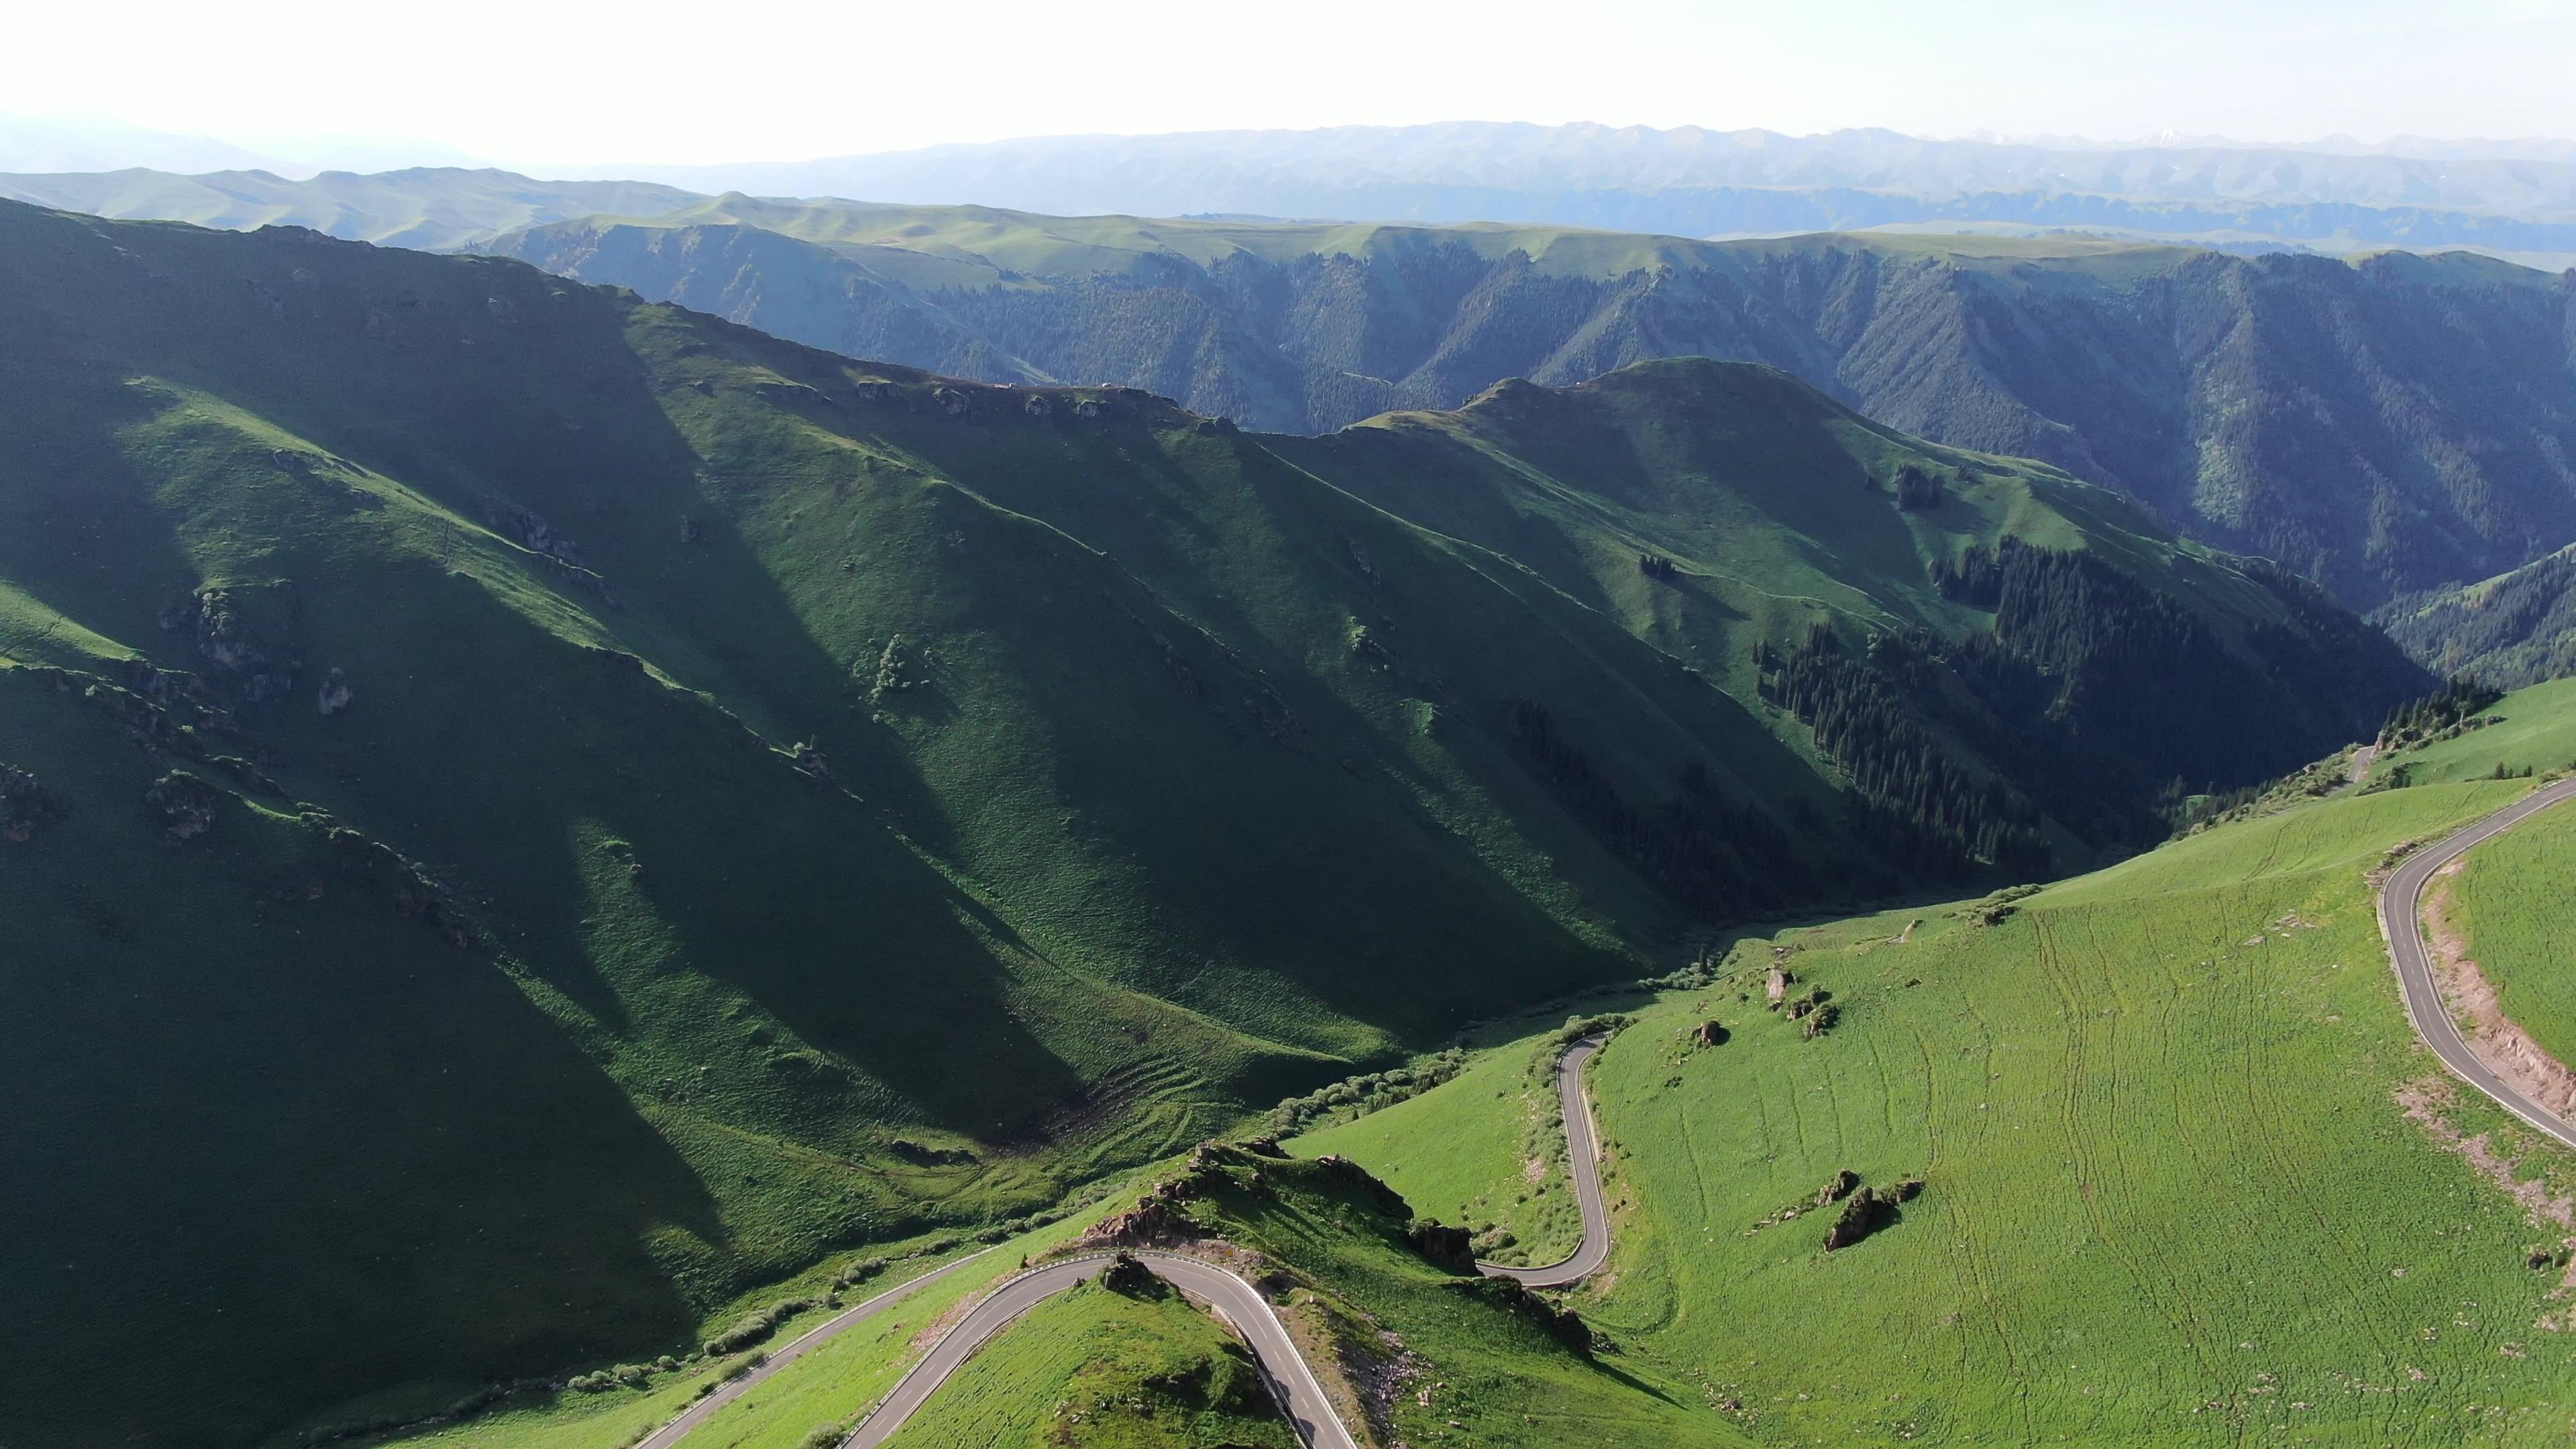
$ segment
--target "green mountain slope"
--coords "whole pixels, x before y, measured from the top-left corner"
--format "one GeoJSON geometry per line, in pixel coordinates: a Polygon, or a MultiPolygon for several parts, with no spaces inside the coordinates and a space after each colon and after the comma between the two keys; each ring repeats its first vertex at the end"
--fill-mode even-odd
{"type": "Polygon", "coordinates": [[[2469,675],[2498,688],[2513,689],[2576,673],[2576,544],[2484,581],[2402,595],[2373,612],[2373,618],[2413,656],[2443,675],[2469,675]]]}
{"type": "Polygon", "coordinates": [[[2487,576],[2576,539],[2567,457],[2576,455],[2576,372],[2569,279],[2470,256],[2254,257],[2066,238],[1831,236],[1719,243],[1537,226],[1404,227],[1045,216],[983,208],[762,201],[731,195],[651,217],[565,220],[477,245],[569,274],[687,302],[801,341],[975,377],[1124,382],[1263,428],[1324,432],[1389,408],[1451,408],[1505,376],[1571,384],[1650,357],[1701,355],[1770,362],[1892,425],[1953,445],[2041,458],[2127,491],[2214,544],[2270,555],[2364,608],[2397,592],[2487,576]]]}
{"type": "Polygon", "coordinates": [[[2046,780],[2091,676],[2139,639],[2205,678],[2338,678],[2349,721],[2250,693],[2223,711],[2149,699],[2145,719],[2227,757],[2223,785],[2362,733],[2417,680],[2337,613],[2260,569],[2163,538],[2110,495],[2039,467],[1909,441],[1764,370],[1700,363],[1307,445],[1260,438],[1130,391],[980,387],[829,355],[507,261],[382,250],[282,228],[250,235],[0,210],[0,746],[10,817],[0,825],[0,1085],[18,1105],[0,1314],[45,1336],[0,1362],[0,1442],[245,1443],[363,1398],[374,1413],[442,1403],[485,1379],[664,1351],[735,1294],[841,1247],[1023,1216],[1104,1170],[1171,1152],[1286,1094],[1442,1038],[1468,1018],[1637,970],[1694,924],[2075,862],[2135,837],[2149,771],[2103,815],[2061,809],[2046,780]],[[1591,470],[1512,428],[1538,405],[1602,447],[1591,470]],[[1879,715],[1904,723],[1905,749],[1853,752],[1879,715]],[[1645,573],[1636,551],[1669,538],[1680,562],[1645,573]],[[1713,438],[1759,466],[1711,468],[1713,438]]]}
{"type": "MultiPolygon", "coordinates": [[[[2414,1044],[2376,928],[2370,875],[2391,848],[2497,809],[2528,787],[2518,780],[2350,795],[2220,827],[2029,897],[1864,917],[1745,942],[1700,986],[1640,1009],[1591,1071],[1617,1229],[1611,1271],[1566,1301],[1619,1345],[1630,1373],[1693,1382],[1693,1404],[1767,1442],[2209,1444],[2540,1444],[2562,1433],[2571,1379],[2559,1245],[2576,1166],[2490,1103],[2454,1086],[2414,1044]],[[1825,1248],[1840,1208],[1818,1208],[1818,1190],[1848,1169],[1867,1188],[1922,1183],[1859,1242],[1825,1248]],[[1777,961],[1832,1009],[1819,1035],[1764,1009],[1764,973],[1777,961]]],[[[1518,1105],[1475,1087],[1476,1072],[1331,1135],[1401,1191],[1433,1187],[1463,1118],[1518,1105]]],[[[1478,1443],[1538,1446],[1566,1441],[1507,1423],[1484,1425],[1478,1443]]]]}

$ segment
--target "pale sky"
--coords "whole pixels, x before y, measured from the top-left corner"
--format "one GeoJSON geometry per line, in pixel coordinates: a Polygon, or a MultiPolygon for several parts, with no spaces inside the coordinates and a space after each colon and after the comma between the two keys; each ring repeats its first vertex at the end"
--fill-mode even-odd
{"type": "Polygon", "coordinates": [[[2246,139],[2576,136],[2576,0],[2130,0],[1766,0],[1757,4],[1640,0],[1488,0],[1474,4],[1357,0],[924,3],[491,3],[475,0],[397,6],[360,0],[176,0],[35,4],[0,7],[0,111],[83,114],[222,139],[291,159],[323,137],[418,140],[421,161],[471,156],[523,167],[796,159],[1025,135],[1494,120],[1769,128],[1794,134],[1869,125],[1939,137],[1986,130],[2130,138],[2165,129],[2246,139]]]}

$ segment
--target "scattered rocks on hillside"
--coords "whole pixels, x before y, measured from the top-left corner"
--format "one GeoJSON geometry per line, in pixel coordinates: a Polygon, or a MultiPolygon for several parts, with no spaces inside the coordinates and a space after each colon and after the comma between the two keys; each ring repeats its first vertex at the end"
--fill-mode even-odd
{"type": "Polygon", "coordinates": [[[1771,1008],[1776,1009],[1784,1002],[1788,988],[1798,980],[1793,972],[1776,963],[1767,970],[1765,988],[1766,1000],[1771,1008]]]}
{"type": "Polygon", "coordinates": [[[485,511],[487,520],[495,530],[533,552],[550,556],[568,564],[579,566],[583,563],[582,549],[573,539],[556,531],[543,516],[532,510],[498,500],[487,502],[485,511]]]}
{"type": "Polygon", "coordinates": [[[1709,1048],[1721,1045],[1730,1037],[1727,1030],[1718,1020],[1712,1019],[1702,1023],[1689,1032],[1690,1040],[1696,1048],[1709,1048]]]}
{"type": "Polygon", "coordinates": [[[1198,1228],[1175,1200],[1150,1193],[1135,1209],[1106,1218],[1088,1237],[1092,1241],[1130,1247],[1174,1247],[1194,1241],[1200,1236],[1198,1228]]]}
{"type": "Polygon", "coordinates": [[[1923,1186],[1921,1179],[1908,1178],[1888,1187],[1863,1189],[1844,1200],[1843,1209],[1828,1232],[1823,1245],[1828,1252],[1850,1246],[1883,1229],[1896,1219],[1898,1206],[1919,1195],[1923,1186]]]}
{"type": "Polygon", "coordinates": [[[166,631],[191,633],[199,653],[213,665],[231,697],[246,705],[255,705],[290,693],[301,664],[282,648],[259,641],[241,603],[227,587],[207,587],[162,612],[158,623],[166,631]]]}
{"type": "Polygon", "coordinates": [[[1451,1281],[1451,1288],[1499,1305],[1538,1324],[1566,1346],[1589,1358],[1598,1346],[1594,1333],[1574,1310],[1557,1306],[1514,1278],[1479,1278],[1451,1281]]]}
{"type": "Polygon", "coordinates": [[[1361,1190],[1381,1214],[1400,1219],[1410,1219],[1413,1215],[1410,1206],[1400,1194],[1355,1162],[1336,1155],[1328,1155],[1317,1159],[1317,1164],[1328,1176],[1361,1190]]]}
{"type": "Polygon", "coordinates": [[[1857,1173],[1847,1168],[1840,1170],[1819,1189],[1814,1198],[1814,1206],[1821,1207],[1844,1200],[1861,1185],[1861,1180],[1857,1173]]]}
{"type": "Polygon", "coordinates": [[[174,770],[164,775],[146,792],[145,801],[170,840],[183,842],[205,834],[213,825],[216,806],[224,794],[216,787],[188,771],[174,770]]]}
{"type": "Polygon", "coordinates": [[[1170,1287],[1142,1261],[1131,1254],[1122,1251],[1112,1258],[1099,1281],[1108,1291],[1132,1298],[1158,1298],[1167,1295],[1170,1287]]]}
{"type": "Polygon", "coordinates": [[[789,752],[793,766],[798,772],[819,783],[828,784],[833,782],[834,777],[824,753],[818,744],[809,741],[796,744],[789,752]]]}
{"type": "Polygon", "coordinates": [[[341,669],[335,667],[330,669],[318,692],[318,704],[320,716],[328,718],[347,709],[354,703],[354,693],[341,669]]]}
{"type": "Polygon", "coordinates": [[[1477,1269],[1472,1235],[1466,1228],[1445,1225],[1434,1220],[1417,1223],[1407,1231],[1406,1240],[1426,1261],[1453,1272],[1472,1273],[1477,1269]]]}
{"type": "Polygon", "coordinates": [[[392,848],[338,822],[330,813],[307,807],[301,817],[306,827],[321,839],[324,849],[344,876],[386,890],[388,900],[400,916],[423,921],[459,950],[474,950],[481,944],[453,893],[392,848]]]}
{"type": "Polygon", "coordinates": [[[33,773],[0,763],[0,838],[18,845],[30,841],[40,827],[62,818],[68,811],[62,796],[43,785],[33,773]]]}

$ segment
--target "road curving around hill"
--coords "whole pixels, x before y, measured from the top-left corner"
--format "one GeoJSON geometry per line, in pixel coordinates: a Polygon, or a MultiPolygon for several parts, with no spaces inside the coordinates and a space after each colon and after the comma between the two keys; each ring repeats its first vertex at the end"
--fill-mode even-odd
{"type": "Polygon", "coordinates": [[[946,1264],[882,1292],[820,1324],[781,1349],[769,1354],[758,1366],[736,1378],[725,1381],[678,1416],[636,1444],[635,1449],[669,1449],[716,1412],[835,1337],[890,1308],[908,1296],[939,1281],[985,1256],[991,1249],[984,1249],[946,1264]]]}
{"type": "MultiPolygon", "coordinates": [[[[1358,1449],[1358,1443],[1266,1297],[1254,1285],[1226,1267],[1177,1253],[1137,1248],[1129,1253],[1227,1323],[1247,1343],[1271,1391],[1308,1449],[1358,1449]]],[[[944,1333],[846,1440],[841,1449],[874,1449],[884,1444],[982,1347],[1045,1300],[1100,1275],[1119,1254],[1100,1252],[1049,1262],[1002,1281],[944,1333]]],[[[1527,1269],[1479,1262],[1479,1272],[1543,1288],[1569,1287],[1598,1272],[1609,1256],[1609,1223],[1598,1171],[1598,1138],[1582,1073],[1608,1039],[1598,1032],[1576,1040],[1559,1060],[1556,1076],[1568,1142],[1568,1157],[1582,1218],[1582,1238],[1573,1254],[1556,1264],[1527,1269]]],[[[825,1342],[982,1256],[977,1253],[888,1290],[815,1328],[739,1379],[732,1380],[637,1445],[637,1449],[669,1449],[718,1410],[825,1342]]]]}
{"type": "Polygon", "coordinates": [[[2576,1128],[2505,1082],[2480,1061],[2442,1001],[2431,967],[2431,952],[2422,928],[2423,895],[2434,873],[2470,849],[2548,807],[2576,797],[2576,778],[2552,785],[2482,819],[2438,843],[2410,854],[2390,877],[2380,896],[2379,918],[2401,986],[2405,1008],[2416,1032],[2450,1071],[2536,1129],[2576,1150],[2576,1128]]]}
{"type": "MultiPolygon", "coordinates": [[[[1315,1375],[1261,1290],[1230,1270],[1196,1258],[1140,1248],[1130,1254],[1228,1323],[1251,1349],[1264,1378],[1308,1449],[1359,1449],[1315,1375]]],[[[1021,1274],[1003,1283],[946,1333],[845,1442],[842,1449],[872,1449],[885,1443],[950,1377],[995,1336],[1046,1299],[1100,1275],[1117,1254],[1103,1253],[1057,1261],[1021,1274]]]]}
{"type": "Polygon", "coordinates": [[[1610,1228],[1598,1167],[1598,1139],[1583,1073],[1590,1060],[1607,1042],[1606,1034],[1595,1033],[1576,1040],[1559,1060],[1556,1075],[1567,1142],[1569,1167],[1581,1214],[1581,1239],[1573,1253],[1556,1264],[1526,1268],[1479,1262],[1476,1267],[1487,1276],[1510,1278],[1534,1288],[1572,1287],[1602,1269],[1610,1251],[1610,1228]]]}

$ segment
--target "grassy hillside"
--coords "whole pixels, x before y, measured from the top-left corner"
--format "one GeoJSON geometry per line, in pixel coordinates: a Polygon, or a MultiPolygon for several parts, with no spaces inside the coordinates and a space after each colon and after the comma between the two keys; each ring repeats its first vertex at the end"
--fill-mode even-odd
{"type": "Polygon", "coordinates": [[[1553,1077],[1558,1045],[1551,1037],[1535,1048],[1524,1041],[1486,1052],[1445,1087],[1331,1127],[1299,1135],[1287,1144],[1299,1157],[1343,1156],[1366,1162],[1422,1214],[1471,1229],[1478,1258],[1522,1265],[1554,1264],[1571,1255],[1581,1238],[1581,1224],[1566,1167],[1561,1111],[1553,1077]]]}
{"type": "MultiPolygon", "coordinates": [[[[747,1289],[860,1245],[1016,1221],[1100,1174],[1171,1152],[1289,1094],[1448,1039],[1464,1021],[1656,964],[1706,919],[1817,910],[1938,879],[1995,879],[2120,838],[2105,822],[2040,804],[2046,756],[2021,749],[2145,608],[2192,677],[2337,678],[2357,719],[2400,681],[2339,616],[2245,565],[2155,535],[2108,495],[2028,464],[1964,456],[1876,428],[1765,370],[1698,363],[1563,397],[1608,448],[1670,410],[1676,450],[1605,452],[1597,476],[1511,438],[1512,398],[1456,420],[1412,420],[1312,455],[1117,389],[989,389],[828,355],[507,261],[382,250],[286,230],[242,236],[0,207],[0,393],[23,404],[0,413],[0,761],[15,771],[0,851],[0,1087],[22,1106],[0,1321],[44,1325],[44,1350],[0,1354],[0,1440],[240,1444],[308,1422],[425,1411],[495,1379],[669,1353],[747,1289]],[[1559,523],[1486,541],[1442,488],[1491,490],[1499,517],[1541,484],[1559,523]],[[1810,596],[1743,623],[1701,571],[1810,596]],[[1915,732],[1901,754],[1853,754],[1850,723],[1899,707],[1915,732]],[[1769,415],[1756,470],[1709,469],[1700,418],[1740,444],[1769,415]],[[1902,467],[1940,471],[1944,500],[1902,508],[1902,467]],[[1639,543],[1691,544],[1664,578],[1638,569],[1639,543]],[[2025,692],[1948,696],[1970,665],[2025,692]]],[[[2223,718],[2157,703],[2173,738],[2231,750],[2228,784],[2360,732],[2250,695],[2223,718]]]]}
{"type": "Polygon", "coordinates": [[[2576,1059],[2576,936],[2566,912],[2566,884],[2576,870],[2576,822],[2555,808],[2474,849],[2451,889],[2457,905],[2450,919],[2464,932],[2466,953],[2495,987],[2504,1014],[2561,1063],[2576,1059]]]}
{"type": "Polygon", "coordinates": [[[1836,235],[1726,242],[1532,225],[1405,226],[1046,216],[988,208],[773,201],[730,195],[646,217],[591,217],[541,225],[478,245],[590,281],[623,284],[821,346],[994,380],[1117,381],[1258,427],[1319,433],[1389,409],[1455,407],[1504,377],[1572,384],[1648,358],[1703,355],[1775,364],[1883,422],[1956,446],[2040,458],[2132,493],[2210,542],[2274,557],[2357,606],[2501,572],[2576,538],[2564,459],[2576,446],[2576,359],[2568,349],[2569,280],[2473,256],[2233,257],[2178,247],[2052,238],[1836,235]]]}
{"type": "MultiPolygon", "coordinates": [[[[2338,798],[2218,829],[2017,901],[1859,918],[1741,946],[1706,988],[1672,994],[1617,1037],[1593,1069],[1619,1230],[1612,1274],[1569,1301],[1622,1345],[1633,1368],[1692,1383],[1704,1408],[1769,1442],[2430,1443],[2546,1443],[2561,1433],[2571,1380],[2558,1269],[2525,1265],[2566,1228],[2528,1209],[2576,1186],[2569,1164],[2490,1107],[2452,1091],[2408,1031],[2375,929],[2368,876],[2390,846],[2474,818],[2527,788],[2519,783],[2457,784],[2338,798]],[[1923,1188],[1858,1244],[1827,1252],[1818,1188],[1846,1168],[1872,1188],[1919,1176],[1923,1188]],[[1761,1005],[1769,949],[1836,1012],[1812,1039],[1761,1005]],[[1721,1046],[1694,1046],[1685,1033],[1712,1018],[1730,1028],[1721,1046]],[[2478,1133],[2493,1172],[2457,1150],[2478,1133]]],[[[1447,1088],[1367,1120],[1447,1135],[1447,1088]]],[[[1392,1132],[1359,1155],[1392,1171],[1435,1145],[1392,1132]]],[[[1478,1443],[1563,1442],[1499,1431],[1478,1443]]]]}
{"type": "Polygon", "coordinates": [[[2388,751],[2372,767],[2372,778],[2392,784],[2426,784],[2545,772],[2576,765],[2576,680],[2560,680],[2515,691],[2452,725],[2388,751]]]}
{"type": "Polygon", "coordinates": [[[891,1442],[903,1449],[982,1449],[986,1446],[1102,1445],[1122,1449],[1298,1449],[1300,1441],[1263,1384],[1248,1349],[1230,1332],[1167,1287],[1128,1296],[1091,1283],[1041,1305],[966,1366],[891,1442]]]}

